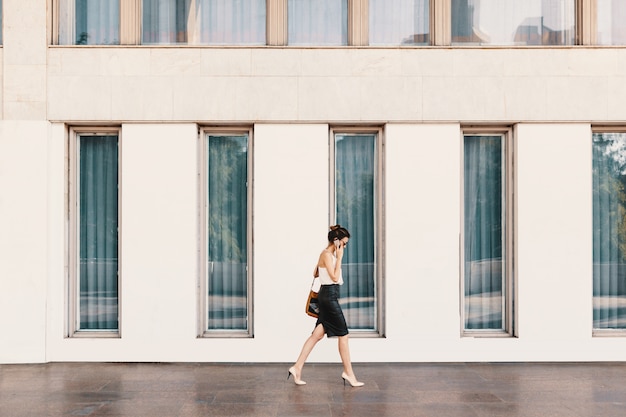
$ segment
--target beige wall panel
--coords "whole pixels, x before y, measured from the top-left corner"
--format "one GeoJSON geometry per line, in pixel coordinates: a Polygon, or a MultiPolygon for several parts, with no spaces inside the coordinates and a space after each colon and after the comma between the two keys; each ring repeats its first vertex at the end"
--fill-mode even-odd
{"type": "MultiPolygon", "coordinates": [[[[460,333],[459,300],[459,251],[461,166],[459,162],[461,148],[459,124],[421,125],[405,125],[391,124],[385,128],[386,144],[386,215],[385,226],[386,248],[386,322],[389,348],[401,353],[402,360],[416,360],[441,358],[442,349],[457,347],[460,333]]],[[[382,360],[389,350],[385,350],[377,355],[382,360]]]]}
{"type": "MultiPolygon", "coordinates": [[[[263,124],[255,126],[254,161],[254,242],[255,353],[246,354],[266,360],[284,362],[295,361],[305,340],[311,334],[316,320],[304,314],[304,305],[312,280],[312,273],[319,255],[325,246],[329,223],[329,130],[326,124],[263,124]]],[[[310,357],[311,361],[335,362],[339,359],[336,340],[323,340],[310,357]]]]}
{"type": "Polygon", "coordinates": [[[4,119],[15,120],[46,120],[46,87],[47,13],[47,0],[29,0],[24,1],[3,2],[2,6],[3,42],[3,109],[4,119]]]}
{"type": "Polygon", "coordinates": [[[48,240],[47,235],[48,214],[47,196],[47,122],[12,122],[2,121],[0,127],[0,325],[2,332],[0,339],[0,363],[41,362],[46,361],[46,313],[48,240]]]}
{"type": "Polygon", "coordinates": [[[584,351],[592,341],[592,196],[591,167],[592,161],[591,130],[589,124],[556,125],[536,124],[523,124],[517,128],[517,234],[519,306],[519,334],[521,340],[535,343],[536,347],[529,353],[530,357],[553,357],[560,360],[583,359],[588,355],[584,351]],[[559,349],[559,343],[569,343],[569,349],[559,349]]]}
{"type": "Polygon", "coordinates": [[[337,49],[257,48],[245,49],[91,48],[85,49],[56,47],[50,50],[49,85],[49,117],[53,120],[133,120],[143,121],[210,120],[229,122],[258,120],[273,121],[349,121],[355,120],[492,122],[497,121],[565,121],[588,120],[606,121],[626,119],[626,108],[608,107],[623,97],[619,91],[608,88],[620,62],[625,62],[620,49],[470,49],[337,49]],[[135,75],[136,79],[116,79],[135,75]]]}

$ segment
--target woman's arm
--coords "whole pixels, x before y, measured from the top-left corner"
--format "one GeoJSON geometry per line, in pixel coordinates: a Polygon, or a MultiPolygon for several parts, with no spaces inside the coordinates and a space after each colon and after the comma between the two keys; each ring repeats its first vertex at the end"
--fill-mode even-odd
{"type": "Polygon", "coordinates": [[[341,271],[341,263],[343,255],[343,242],[336,250],[336,255],[337,257],[335,265],[333,267],[333,256],[328,251],[324,251],[321,256],[321,263],[323,267],[327,270],[330,277],[333,282],[338,282],[341,271]]]}

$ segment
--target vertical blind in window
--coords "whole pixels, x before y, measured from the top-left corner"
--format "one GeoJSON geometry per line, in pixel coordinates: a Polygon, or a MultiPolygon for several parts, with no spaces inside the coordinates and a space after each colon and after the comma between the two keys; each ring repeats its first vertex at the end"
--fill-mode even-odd
{"type": "Polygon", "coordinates": [[[207,248],[208,330],[248,330],[248,250],[247,246],[248,196],[247,188],[248,180],[248,135],[234,136],[218,136],[207,134],[207,200],[207,248]]]}
{"type": "Polygon", "coordinates": [[[480,329],[497,330],[504,330],[505,299],[504,295],[505,277],[504,258],[505,250],[504,205],[505,187],[503,158],[504,154],[503,136],[464,136],[464,317],[466,330],[480,329]]]}
{"type": "Polygon", "coordinates": [[[452,43],[467,43],[489,45],[573,45],[575,41],[575,30],[576,0],[452,0],[451,9],[452,43]]]}
{"type": "Polygon", "coordinates": [[[79,164],[78,195],[79,213],[78,217],[79,285],[79,330],[118,330],[118,136],[79,136],[79,164]]]}
{"type": "Polygon", "coordinates": [[[626,133],[593,133],[593,325],[594,329],[626,329],[626,161],[626,133]]]}
{"type": "Polygon", "coordinates": [[[200,43],[207,44],[223,45],[227,44],[236,45],[264,45],[266,41],[266,0],[196,0],[196,13],[200,36],[200,43]]]}
{"type": "Polygon", "coordinates": [[[120,43],[120,0],[61,0],[59,10],[60,15],[59,30],[59,43],[66,45],[111,45],[120,43]]]}
{"type": "Polygon", "coordinates": [[[430,39],[429,30],[429,0],[369,0],[369,45],[405,45],[420,44],[425,45],[429,44],[430,39]]]}
{"type": "Polygon", "coordinates": [[[344,255],[342,270],[345,284],[341,286],[341,295],[340,299],[349,329],[376,330],[377,283],[376,246],[376,209],[377,155],[376,148],[377,134],[335,134],[335,194],[337,223],[350,230],[351,238],[344,255]]]}
{"type": "Polygon", "coordinates": [[[142,17],[143,15],[142,28],[142,44],[165,44],[188,43],[187,28],[187,24],[189,16],[191,0],[143,0],[142,17]]]}
{"type": "Polygon", "coordinates": [[[288,0],[288,45],[347,45],[348,39],[348,0],[317,0],[313,1],[305,0],[288,0]]]}
{"type": "Polygon", "coordinates": [[[622,0],[597,0],[597,44],[604,45],[626,45],[626,1],[622,0]]]}

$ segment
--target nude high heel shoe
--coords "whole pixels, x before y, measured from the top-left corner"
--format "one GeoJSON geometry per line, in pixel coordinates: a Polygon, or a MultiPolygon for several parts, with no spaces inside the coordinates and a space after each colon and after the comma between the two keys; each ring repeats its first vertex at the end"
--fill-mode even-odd
{"type": "Polygon", "coordinates": [[[294,383],[297,385],[306,385],[306,382],[300,379],[299,378],[294,367],[290,367],[288,371],[288,378],[293,375],[294,383]]]}
{"type": "Polygon", "coordinates": [[[352,387],[359,387],[364,386],[364,383],[362,382],[357,381],[356,377],[355,376],[351,377],[349,376],[344,372],[342,372],[342,378],[345,386],[346,381],[348,381],[352,387]]]}

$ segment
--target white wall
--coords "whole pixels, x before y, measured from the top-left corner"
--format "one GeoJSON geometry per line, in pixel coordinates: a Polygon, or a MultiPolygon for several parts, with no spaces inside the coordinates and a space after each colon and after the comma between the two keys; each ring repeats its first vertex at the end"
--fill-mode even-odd
{"type": "MultiPolygon", "coordinates": [[[[384,126],[385,162],[385,338],[352,338],[352,353],[354,361],[463,361],[626,360],[626,338],[592,337],[591,125],[625,123],[626,57],[625,48],[566,47],[560,48],[451,48],[135,47],[47,46],[48,14],[43,0],[4,2],[4,44],[0,51],[0,311],[0,363],[58,361],[293,361],[315,323],[302,312],[312,270],[328,228],[329,126],[384,126]],[[461,338],[459,279],[461,206],[461,126],[474,124],[515,126],[516,162],[517,338],[461,338]],[[197,339],[198,235],[198,125],[254,125],[253,290],[254,338],[197,339]],[[67,339],[67,126],[121,126],[121,339],[67,339]]],[[[311,361],[338,361],[335,341],[324,341],[312,354],[311,361]]]]}
{"type": "Polygon", "coordinates": [[[626,92],[626,56],[621,48],[455,48],[398,48],[392,49],[370,48],[307,49],[295,48],[156,48],[134,47],[98,48],[51,47],[48,52],[48,119],[67,121],[132,120],[155,121],[197,121],[330,122],[427,121],[448,122],[583,121],[617,121],[626,119],[626,108],[621,103],[626,92]]]}
{"type": "MultiPolygon", "coordinates": [[[[63,155],[64,129],[55,123],[52,130],[49,179],[54,218],[49,218],[50,244],[48,309],[46,361],[251,361],[288,362],[294,360],[316,322],[304,314],[303,305],[318,252],[324,247],[328,216],[328,124],[256,124],[254,131],[254,258],[253,263],[254,337],[249,339],[200,339],[196,337],[197,269],[197,130],[193,124],[162,125],[123,124],[121,144],[122,178],[121,340],[64,339],[62,330],[65,318],[65,276],[59,264],[62,225],[63,155]]],[[[528,361],[625,360],[623,338],[592,338],[591,257],[591,132],[589,124],[521,124],[516,127],[517,239],[518,338],[461,338],[459,278],[461,202],[461,126],[457,124],[388,124],[385,128],[385,188],[386,192],[385,253],[385,338],[351,338],[353,361],[528,361]]],[[[324,339],[309,358],[316,362],[337,362],[336,341],[324,339]]]]}
{"type": "Polygon", "coordinates": [[[48,239],[47,231],[48,221],[48,194],[47,171],[48,151],[47,145],[48,127],[46,122],[5,122],[0,123],[0,332],[0,362],[44,362],[46,355],[45,341],[47,329],[46,323],[48,239]]]}

